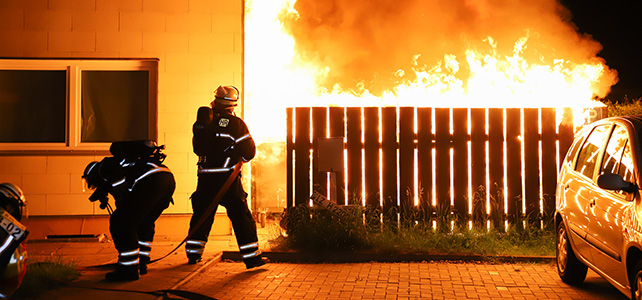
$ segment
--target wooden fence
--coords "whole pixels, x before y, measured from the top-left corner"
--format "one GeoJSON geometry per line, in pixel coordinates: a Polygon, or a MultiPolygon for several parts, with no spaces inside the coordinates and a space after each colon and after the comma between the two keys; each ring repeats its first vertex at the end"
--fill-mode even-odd
{"type": "Polygon", "coordinates": [[[342,138],[344,147],[341,158],[346,172],[337,174],[338,194],[332,201],[346,205],[364,205],[377,221],[381,215],[384,223],[394,223],[399,220],[434,221],[442,209],[464,221],[485,221],[492,219],[513,222],[523,217],[533,220],[548,220],[554,211],[554,197],[557,180],[558,163],[564,156],[573,139],[572,110],[567,108],[484,108],[376,107],[287,107],[287,207],[309,203],[312,189],[329,196],[329,173],[319,171],[319,142],[326,138],[342,138]]]}

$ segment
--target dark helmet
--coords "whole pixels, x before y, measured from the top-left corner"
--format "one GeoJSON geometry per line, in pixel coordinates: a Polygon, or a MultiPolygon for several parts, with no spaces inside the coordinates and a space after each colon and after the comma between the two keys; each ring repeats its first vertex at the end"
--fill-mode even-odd
{"type": "Polygon", "coordinates": [[[99,183],[103,181],[103,180],[99,173],[99,162],[95,161],[88,163],[83,173],[82,177],[85,181],[89,189],[95,189],[98,185],[99,183]]]}
{"type": "Polygon", "coordinates": [[[215,93],[215,99],[212,103],[212,106],[216,105],[226,107],[232,106],[236,106],[239,99],[240,94],[237,88],[233,86],[219,86],[215,93]]]}
{"type": "Polygon", "coordinates": [[[2,183],[0,186],[0,206],[8,212],[18,221],[22,219],[23,208],[26,204],[24,194],[21,189],[17,186],[13,184],[9,183],[2,183]]]}

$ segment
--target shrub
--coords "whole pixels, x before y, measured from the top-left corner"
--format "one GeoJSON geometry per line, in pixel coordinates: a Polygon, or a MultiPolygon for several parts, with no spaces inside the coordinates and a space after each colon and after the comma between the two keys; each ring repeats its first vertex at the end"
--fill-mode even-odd
{"type": "Polygon", "coordinates": [[[628,97],[624,97],[624,99],[620,101],[606,100],[604,102],[607,106],[607,115],[608,117],[624,115],[642,115],[642,98],[634,99],[629,99],[628,97]]]}

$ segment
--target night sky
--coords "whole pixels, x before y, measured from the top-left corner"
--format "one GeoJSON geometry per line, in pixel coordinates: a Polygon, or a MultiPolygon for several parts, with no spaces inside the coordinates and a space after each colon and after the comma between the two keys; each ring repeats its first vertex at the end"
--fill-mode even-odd
{"type": "Polygon", "coordinates": [[[642,97],[642,1],[638,0],[559,0],[562,4],[572,11],[572,21],[578,28],[579,32],[592,35],[593,39],[601,43],[604,49],[598,55],[606,60],[607,65],[618,72],[619,82],[613,87],[611,93],[605,98],[616,101],[621,101],[626,96],[630,99],[636,99],[642,97]]]}

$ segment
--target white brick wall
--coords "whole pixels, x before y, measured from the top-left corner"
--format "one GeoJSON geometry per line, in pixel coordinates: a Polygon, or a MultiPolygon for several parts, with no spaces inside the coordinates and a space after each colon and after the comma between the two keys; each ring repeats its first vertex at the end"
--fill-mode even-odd
{"type": "MultiPolygon", "coordinates": [[[[196,187],[196,158],[191,149],[191,127],[198,107],[209,104],[213,90],[220,85],[234,84],[241,89],[242,59],[242,24],[243,0],[32,0],[26,1],[0,0],[0,57],[53,58],[159,58],[158,143],[166,144],[167,166],[174,171],[178,186],[174,195],[175,204],[168,209],[167,213],[192,213],[188,198],[196,187]]],[[[82,189],[81,174],[87,164],[103,157],[63,155],[49,156],[43,155],[18,156],[0,154],[0,182],[11,182],[20,186],[26,194],[30,215],[37,216],[107,214],[86,199],[91,193],[82,189]]]]}

